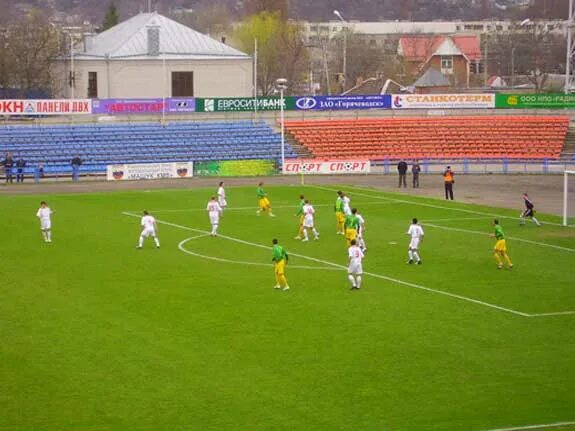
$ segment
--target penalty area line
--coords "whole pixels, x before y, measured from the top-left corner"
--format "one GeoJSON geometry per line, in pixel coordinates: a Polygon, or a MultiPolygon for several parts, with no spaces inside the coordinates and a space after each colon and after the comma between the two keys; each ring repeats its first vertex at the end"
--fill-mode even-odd
{"type": "MultiPolygon", "coordinates": [[[[369,194],[358,192],[353,192],[354,195],[360,196],[384,200],[384,201],[415,205],[438,209],[461,212],[471,214],[481,215],[503,219],[507,219],[518,220],[518,217],[507,216],[499,214],[478,211],[462,208],[452,207],[408,200],[381,196],[383,192],[378,190],[354,186],[347,186],[347,189],[354,190],[358,190],[373,193],[369,194]]],[[[307,187],[336,192],[338,189],[323,186],[307,185],[307,187]]],[[[547,225],[564,227],[563,224],[544,221],[541,221],[542,224],[547,225]]],[[[566,226],[572,228],[575,226],[566,226]]]]}
{"type": "MultiPolygon", "coordinates": [[[[364,275],[388,281],[395,284],[445,296],[467,302],[516,315],[524,317],[531,317],[530,314],[503,307],[498,305],[452,293],[436,289],[430,288],[417,284],[397,279],[383,275],[364,271],[364,275]]],[[[347,270],[347,266],[295,253],[289,253],[293,256],[344,270],[347,270]]],[[[200,234],[206,234],[209,232],[161,220],[157,220],[158,223],[200,234]]],[[[218,235],[218,237],[239,243],[269,250],[271,247],[223,235],[218,235]]],[[[123,215],[140,218],[140,216],[136,214],[126,212],[122,212],[123,215]]]]}
{"type": "MultiPolygon", "coordinates": [[[[515,237],[507,236],[507,238],[512,240],[529,244],[534,245],[551,248],[563,251],[571,252],[575,252],[575,249],[555,245],[536,241],[519,238],[515,237]]],[[[426,223],[425,226],[427,226],[439,229],[464,233],[475,234],[486,236],[489,236],[489,234],[485,232],[465,229],[459,228],[455,228],[446,226],[442,226],[429,223],[426,223]]]]}
{"type": "Polygon", "coordinates": [[[561,422],[546,424],[529,425],[523,426],[504,428],[500,428],[485,430],[483,431],[522,431],[527,430],[544,429],[561,427],[575,425],[575,421],[571,421],[569,422],[561,422]]]}

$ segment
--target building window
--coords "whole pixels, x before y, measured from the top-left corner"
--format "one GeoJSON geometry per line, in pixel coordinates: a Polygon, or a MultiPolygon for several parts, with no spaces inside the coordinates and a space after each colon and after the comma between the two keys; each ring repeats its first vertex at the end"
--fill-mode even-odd
{"type": "Polygon", "coordinates": [[[452,74],[453,72],[453,57],[451,56],[442,56],[441,59],[441,72],[444,74],[452,74]]]}
{"type": "Polygon", "coordinates": [[[90,98],[98,98],[98,87],[97,76],[97,72],[88,72],[88,88],[87,97],[90,98]]]}
{"type": "Polygon", "coordinates": [[[193,72],[172,72],[172,97],[194,97],[194,85],[193,72]]]}

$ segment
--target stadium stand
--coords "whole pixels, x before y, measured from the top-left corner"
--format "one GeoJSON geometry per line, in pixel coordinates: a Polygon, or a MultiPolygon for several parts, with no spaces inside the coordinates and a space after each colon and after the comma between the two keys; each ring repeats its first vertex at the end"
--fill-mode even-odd
{"type": "Polygon", "coordinates": [[[372,119],[305,121],[285,121],[286,131],[318,158],[340,158],[361,157],[373,160],[392,159],[559,159],[564,144],[569,125],[569,118],[565,116],[471,116],[465,117],[372,119]]]}
{"type": "MultiPolygon", "coordinates": [[[[281,136],[265,123],[261,122],[255,124],[249,121],[234,121],[232,122],[174,122],[163,126],[157,123],[153,124],[27,126],[0,126],[0,155],[11,151],[15,157],[22,155],[27,162],[25,174],[32,175],[38,163],[43,163],[45,175],[71,173],[70,159],[79,154],[84,163],[82,167],[82,173],[105,173],[106,164],[167,162],[176,161],[196,161],[258,159],[280,159],[281,149],[281,136]]],[[[296,157],[293,149],[286,143],[286,157],[296,157]]]]}

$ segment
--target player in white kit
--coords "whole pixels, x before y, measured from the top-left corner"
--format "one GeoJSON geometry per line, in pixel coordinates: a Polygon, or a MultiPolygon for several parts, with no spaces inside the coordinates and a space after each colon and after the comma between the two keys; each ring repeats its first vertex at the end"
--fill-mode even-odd
{"type": "Polygon", "coordinates": [[[137,248],[141,250],[145,238],[152,237],[156,245],[156,248],[160,248],[160,243],[157,234],[158,229],[156,219],[147,212],[149,211],[143,211],[143,216],[141,219],[142,232],[141,232],[137,248]]]}
{"type": "Polygon", "coordinates": [[[217,236],[217,231],[219,224],[219,219],[221,215],[223,210],[217,200],[215,196],[212,196],[206,208],[208,212],[209,217],[212,228],[210,235],[213,236],[217,236]]]}
{"type": "Polygon", "coordinates": [[[348,250],[349,263],[348,266],[348,278],[351,284],[351,289],[360,289],[362,282],[362,275],[363,271],[362,266],[362,261],[364,257],[364,254],[360,247],[357,244],[356,240],[352,240],[351,245],[348,250]]]}
{"type": "Polygon", "coordinates": [[[358,212],[355,214],[359,221],[359,225],[357,233],[357,243],[361,250],[365,253],[367,250],[366,244],[364,239],[365,225],[365,220],[362,215],[358,212]]]}
{"type": "Polygon", "coordinates": [[[222,212],[227,206],[226,196],[225,191],[223,186],[225,182],[221,182],[220,181],[219,186],[217,193],[218,199],[218,203],[221,208],[222,212]]]}
{"type": "Polygon", "coordinates": [[[422,228],[418,223],[417,218],[413,218],[412,223],[409,228],[407,234],[411,236],[411,240],[409,246],[408,253],[409,257],[408,264],[413,264],[414,262],[419,265],[422,263],[421,259],[418,252],[418,247],[424,236],[424,232],[422,228]]]}
{"type": "Polygon", "coordinates": [[[39,218],[42,234],[45,242],[52,243],[51,230],[51,215],[55,212],[50,209],[45,201],[42,201],[36,215],[39,218]]]}
{"type": "Polygon", "coordinates": [[[314,218],[315,210],[313,206],[309,202],[309,200],[305,200],[305,203],[302,209],[304,217],[302,228],[304,237],[302,241],[303,242],[309,241],[308,233],[308,229],[311,229],[314,236],[314,240],[319,240],[319,234],[314,226],[314,218]]]}
{"type": "Polygon", "coordinates": [[[342,193],[343,209],[345,215],[347,216],[351,215],[352,211],[351,213],[350,198],[344,193],[342,193]]]}

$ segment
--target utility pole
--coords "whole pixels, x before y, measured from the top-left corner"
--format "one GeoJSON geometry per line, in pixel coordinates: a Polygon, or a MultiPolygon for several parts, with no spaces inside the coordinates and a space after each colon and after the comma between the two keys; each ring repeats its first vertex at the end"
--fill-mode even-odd
{"type": "Polygon", "coordinates": [[[575,0],[569,0],[569,10],[567,23],[567,50],[566,54],[565,77],[565,86],[564,90],[565,94],[569,93],[571,88],[573,85],[573,77],[572,62],[575,56],[575,50],[573,38],[573,28],[575,24],[575,0]]]}

